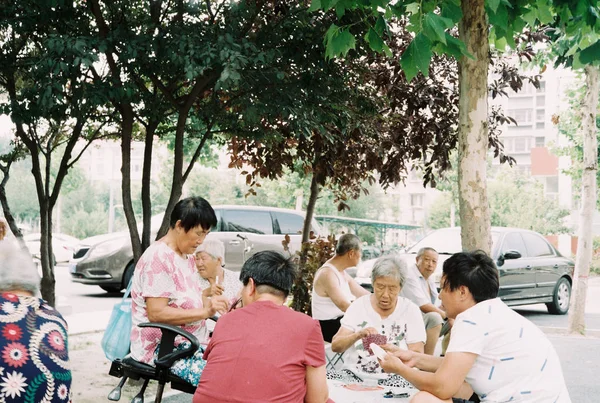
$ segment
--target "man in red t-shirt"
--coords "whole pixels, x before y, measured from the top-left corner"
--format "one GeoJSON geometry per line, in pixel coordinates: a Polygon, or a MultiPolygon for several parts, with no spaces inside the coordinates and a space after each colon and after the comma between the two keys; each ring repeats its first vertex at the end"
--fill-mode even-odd
{"type": "Polygon", "coordinates": [[[328,390],[326,380],[324,345],[319,323],[306,315],[292,310],[283,305],[290,291],[296,275],[296,269],[291,260],[274,251],[264,251],[255,254],[244,263],[239,277],[244,286],[241,292],[242,308],[220,317],[203,358],[208,361],[193,399],[193,403],[214,402],[228,402],[253,403],[282,402],[289,403],[316,402],[323,403],[328,400],[328,390]]]}

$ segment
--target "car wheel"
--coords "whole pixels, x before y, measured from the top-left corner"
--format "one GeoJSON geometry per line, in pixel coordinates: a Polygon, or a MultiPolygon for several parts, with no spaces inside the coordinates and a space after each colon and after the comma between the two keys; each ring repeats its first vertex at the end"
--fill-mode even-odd
{"type": "Polygon", "coordinates": [[[567,313],[569,309],[570,298],[571,294],[571,287],[570,282],[564,277],[559,279],[559,280],[555,286],[552,302],[546,304],[549,313],[557,315],[563,315],[567,313]]]}
{"type": "Polygon", "coordinates": [[[125,270],[123,278],[122,289],[126,289],[128,286],[130,282],[134,272],[135,266],[133,262],[130,262],[127,266],[125,270]]]}
{"type": "Polygon", "coordinates": [[[107,292],[111,293],[115,293],[120,292],[120,287],[118,286],[111,286],[101,285],[100,288],[107,292]]]}

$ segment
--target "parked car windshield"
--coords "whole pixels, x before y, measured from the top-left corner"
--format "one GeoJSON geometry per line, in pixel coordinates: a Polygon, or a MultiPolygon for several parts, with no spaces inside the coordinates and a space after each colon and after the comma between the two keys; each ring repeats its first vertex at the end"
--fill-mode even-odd
{"type": "MultiPolygon", "coordinates": [[[[446,229],[440,229],[432,232],[408,249],[406,253],[411,253],[416,254],[422,247],[431,247],[441,254],[454,254],[462,251],[460,232],[460,228],[450,228],[446,229]]],[[[494,250],[498,240],[499,234],[496,232],[492,232],[492,251],[494,250]]]]}

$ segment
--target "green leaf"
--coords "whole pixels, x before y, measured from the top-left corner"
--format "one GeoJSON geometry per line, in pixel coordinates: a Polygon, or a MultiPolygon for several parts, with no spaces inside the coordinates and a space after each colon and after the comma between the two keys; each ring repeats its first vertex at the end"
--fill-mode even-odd
{"type": "Polygon", "coordinates": [[[500,4],[497,9],[496,13],[489,13],[489,21],[492,25],[501,27],[504,31],[508,28],[509,20],[508,11],[505,5],[500,4]]]}
{"type": "Polygon", "coordinates": [[[532,27],[534,26],[538,16],[538,11],[534,8],[529,10],[520,17],[528,24],[528,25],[532,27]]]}
{"type": "Polygon", "coordinates": [[[321,8],[325,11],[327,11],[335,7],[335,6],[339,0],[320,0],[321,6],[321,8]]]}
{"type": "Polygon", "coordinates": [[[445,30],[453,26],[453,24],[451,20],[440,16],[432,12],[425,15],[423,22],[423,32],[430,40],[435,41],[439,41],[446,44],[445,34],[445,30]]]}
{"type": "Polygon", "coordinates": [[[380,15],[378,18],[374,28],[378,35],[382,36],[385,30],[386,32],[387,30],[387,25],[383,17],[380,15]]]}
{"type": "Polygon", "coordinates": [[[581,39],[579,43],[579,46],[582,50],[587,48],[595,44],[600,38],[600,36],[594,31],[590,31],[584,34],[581,39]]]}
{"type": "Polygon", "coordinates": [[[325,43],[326,41],[326,58],[328,59],[340,56],[345,56],[350,49],[355,49],[355,37],[347,30],[343,30],[332,23],[326,34],[325,43]]]}
{"type": "Polygon", "coordinates": [[[408,12],[412,14],[418,14],[420,11],[420,7],[419,3],[412,3],[407,5],[406,6],[406,12],[408,12]]]}
{"type": "Polygon", "coordinates": [[[498,7],[500,3],[500,0],[486,0],[486,4],[492,12],[496,12],[498,7]]]}
{"type": "Polygon", "coordinates": [[[549,6],[548,2],[545,0],[537,0],[538,17],[539,21],[543,24],[548,24],[554,21],[554,17],[549,6]]]}
{"type": "Polygon", "coordinates": [[[600,41],[597,41],[596,43],[588,47],[580,52],[579,57],[579,61],[584,64],[591,64],[600,61],[600,41]]]}
{"type": "Polygon", "coordinates": [[[386,56],[391,58],[393,55],[392,51],[391,50],[388,45],[384,43],[383,46],[383,50],[386,55],[386,56]]]}
{"type": "Polygon", "coordinates": [[[423,33],[418,33],[401,56],[401,65],[405,74],[407,81],[411,81],[418,73],[420,71],[426,76],[428,76],[429,70],[429,66],[432,55],[431,46],[431,42],[423,33]]]}
{"type": "Polygon", "coordinates": [[[379,53],[382,52],[384,43],[382,39],[373,28],[370,28],[364,38],[373,50],[379,53]]]}
{"type": "Polygon", "coordinates": [[[311,3],[311,4],[308,10],[309,12],[313,12],[321,9],[322,8],[321,4],[321,0],[312,0],[311,3]]]}
{"type": "Polygon", "coordinates": [[[447,45],[443,48],[445,49],[444,53],[452,56],[458,60],[460,57],[465,56],[470,58],[474,60],[474,56],[470,54],[467,50],[466,45],[459,39],[454,37],[448,33],[446,33],[446,37],[447,45]]]}
{"type": "Polygon", "coordinates": [[[457,23],[461,20],[463,15],[462,11],[460,7],[460,2],[453,0],[446,0],[442,3],[441,10],[441,16],[449,19],[455,23],[457,23]]]}

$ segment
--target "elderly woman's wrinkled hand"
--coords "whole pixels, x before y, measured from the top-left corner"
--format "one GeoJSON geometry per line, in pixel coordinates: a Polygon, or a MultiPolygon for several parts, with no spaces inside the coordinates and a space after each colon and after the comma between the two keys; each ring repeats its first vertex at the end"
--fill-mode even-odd
{"type": "Polygon", "coordinates": [[[213,283],[210,288],[211,296],[219,296],[223,294],[225,290],[225,289],[221,284],[213,283]]]}

